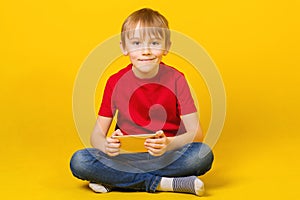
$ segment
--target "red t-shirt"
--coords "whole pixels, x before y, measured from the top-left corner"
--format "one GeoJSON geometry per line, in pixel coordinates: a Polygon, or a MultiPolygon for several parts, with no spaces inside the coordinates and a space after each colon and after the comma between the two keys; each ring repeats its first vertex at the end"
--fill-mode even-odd
{"type": "Polygon", "coordinates": [[[110,77],[107,81],[100,109],[98,113],[100,116],[113,117],[117,110],[117,125],[124,134],[142,134],[153,133],[159,130],[163,130],[166,136],[173,136],[184,133],[186,131],[180,117],[182,115],[192,113],[197,111],[186,80],[183,74],[174,68],[161,63],[159,67],[159,71],[155,77],[148,79],[140,79],[135,76],[132,70],[132,64],[129,65],[110,77]]]}

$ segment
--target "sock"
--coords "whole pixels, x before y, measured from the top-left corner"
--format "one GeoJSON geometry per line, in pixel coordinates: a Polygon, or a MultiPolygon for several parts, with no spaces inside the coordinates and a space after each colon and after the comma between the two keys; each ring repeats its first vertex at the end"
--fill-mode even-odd
{"type": "Polygon", "coordinates": [[[194,195],[202,196],[204,193],[204,184],[200,179],[195,176],[190,176],[188,177],[182,177],[170,178],[162,177],[161,181],[158,187],[157,188],[158,191],[171,191],[178,192],[196,194],[194,195]]]}
{"type": "Polygon", "coordinates": [[[99,193],[106,193],[112,190],[111,189],[111,188],[101,185],[103,184],[94,183],[90,182],[89,185],[89,186],[94,192],[99,193]]]}

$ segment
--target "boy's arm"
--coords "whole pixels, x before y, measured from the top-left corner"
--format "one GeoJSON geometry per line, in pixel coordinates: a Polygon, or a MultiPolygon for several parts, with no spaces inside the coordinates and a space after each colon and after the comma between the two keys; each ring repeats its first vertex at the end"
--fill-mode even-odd
{"type": "Polygon", "coordinates": [[[109,117],[98,116],[95,126],[90,138],[91,145],[95,148],[97,148],[104,152],[105,152],[105,148],[106,136],[107,134],[113,118],[109,117]]]}
{"type": "Polygon", "coordinates": [[[171,150],[179,148],[183,146],[188,143],[195,142],[202,142],[203,140],[203,135],[202,130],[200,125],[198,115],[196,111],[195,113],[191,113],[186,115],[184,115],[181,117],[183,122],[186,129],[186,133],[173,137],[168,137],[168,143],[167,150],[171,150]]]}

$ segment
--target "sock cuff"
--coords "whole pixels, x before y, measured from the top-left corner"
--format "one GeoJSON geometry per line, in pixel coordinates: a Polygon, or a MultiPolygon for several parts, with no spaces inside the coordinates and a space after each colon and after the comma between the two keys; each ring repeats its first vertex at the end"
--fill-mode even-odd
{"type": "Polygon", "coordinates": [[[194,185],[195,179],[198,177],[194,176],[188,176],[190,177],[186,177],[174,178],[172,183],[173,189],[175,192],[179,192],[188,193],[196,194],[195,191],[195,187],[194,185]]]}

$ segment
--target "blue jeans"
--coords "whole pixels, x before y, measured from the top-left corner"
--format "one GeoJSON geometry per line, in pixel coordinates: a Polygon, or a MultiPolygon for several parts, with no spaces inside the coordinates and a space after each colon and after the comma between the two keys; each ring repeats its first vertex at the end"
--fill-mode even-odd
{"type": "Polygon", "coordinates": [[[115,157],[111,157],[99,150],[94,148],[89,148],[77,151],[71,158],[70,167],[74,176],[80,179],[102,184],[109,187],[119,189],[127,189],[139,191],[155,192],[157,187],[160,182],[162,177],[170,177],[199,176],[205,174],[211,167],[213,160],[213,154],[210,148],[205,143],[190,143],[179,149],[167,152],[161,156],[152,156],[148,153],[121,154],[115,157]]]}

